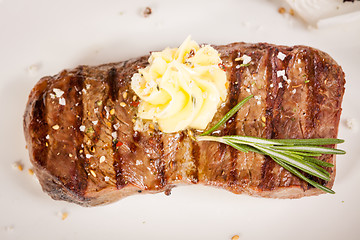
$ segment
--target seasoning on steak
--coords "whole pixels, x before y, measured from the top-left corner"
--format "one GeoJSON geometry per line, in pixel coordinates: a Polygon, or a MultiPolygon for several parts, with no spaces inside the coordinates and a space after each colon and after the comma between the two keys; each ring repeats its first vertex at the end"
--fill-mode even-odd
{"type": "MultiPolygon", "coordinates": [[[[147,65],[148,55],[139,58],[117,63],[112,63],[94,67],[80,66],[72,70],[65,70],[55,76],[42,78],[31,91],[24,116],[24,129],[31,162],[44,191],[48,193],[52,198],[76,203],[85,206],[92,206],[110,203],[130,195],[136,194],[164,192],[168,193],[177,184],[200,184],[214,186],[225,189],[237,194],[243,193],[255,196],[275,198],[294,198],[322,194],[321,190],[314,188],[282,168],[268,157],[251,152],[243,153],[225,145],[213,142],[194,142],[187,131],[165,134],[150,126],[147,131],[139,132],[134,130],[138,99],[130,87],[131,76],[139,69],[147,65]]],[[[235,43],[227,45],[214,46],[221,54],[229,82],[227,102],[223,103],[208,128],[216,122],[230,109],[249,94],[256,96],[246,104],[218,131],[218,135],[236,134],[269,138],[336,138],[338,130],[345,81],[342,69],[329,55],[313,48],[302,46],[287,47],[262,43],[256,44],[235,43]],[[251,57],[250,66],[240,66],[239,58],[245,54],[251,57]]],[[[331,173],[331,181],[321,183],[331,189],[335,176],[335,167],[326,169],[331,173]]],[[[335,157],[331,155],[320,157],[326,161],[335,164],[335,157]]]]}

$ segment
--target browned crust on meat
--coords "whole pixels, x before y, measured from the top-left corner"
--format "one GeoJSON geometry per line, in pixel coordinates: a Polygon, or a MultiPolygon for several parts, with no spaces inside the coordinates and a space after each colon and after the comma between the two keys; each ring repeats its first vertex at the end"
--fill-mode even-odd
{"type": "MultiPolygon", "coordinates": [[[[138,69],[146,66],[148,55],[140,58],[118,63],[106,64],[94,67],[82,66],[70,71],[64,71],[53,77],[43,77],[31,91],[24,116],[24,131],[31,161],[44,191],[48,193],[52,198],[76,203],[85,206],[92,206],[110,203],[127,196],[139,193],[169,192],[170,189],[179,184],[201,184],[219,187],[238,194],[243,193],[255,196],[277,198],[298,198],[323,193],[297,178],[265,156],[254,153],[243,153],[221,144],[210,142],[194,142],[186,131],[172,134],[163,134],[153,126],[144,132],[134,131],[134,122],[138,101],[130,86],[131,77],[138,69]],[[59,104],[59,99],[52,94],[55,87],[64,91],[65,105],[59,104]]],[[[285,47],[263,43],[256,44],[234,43],[222,46],[214,46],[220,53],[227,72],[229,83],[229,93],[226,102],[222,104],[209,127],[218,120],[230,109],[250,93],[256,96],[233,116],[216,134],[221,135],[234,134],[273,138],[337,138],[345,80],[342,68],[328,55],[318,50],[304,46],[285,47]],[[253,59],[249,67],[236,67],[239,63],[236,59],[245,53],[253,59]],[[285,69],[287,78],[278,77],[277,72],[285,69]],[[286,55],[284,61],[277,57],[280,52],[286,55]]],[[[331,181],[321,183],[330,188],[334,185],[335,167],[326,169],[331,173],[331,181]]],[[[335,164],[335,157],[330,155],[321,157],[326,161],[335,164]]]]}

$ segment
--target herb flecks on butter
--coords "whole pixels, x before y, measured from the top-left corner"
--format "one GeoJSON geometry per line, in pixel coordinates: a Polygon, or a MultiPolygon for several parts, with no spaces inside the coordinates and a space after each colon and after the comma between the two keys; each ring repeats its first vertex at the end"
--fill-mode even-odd
{"type": "Polygon", "coordinates": [[[226,72],[220,67],[222,64],[219,53],[210,45],[200,46],[188,36],[179,48],[167,48],[160,52],[153,52],[149,59],[149,65],[135,73],[132,78],[131,87],[141,99],[138,110],[138,117],[142,119],[151,120],[157,122],[161,131],[168,133],[180,131],[189,128],[203,130],[213,118],[219,105],[227,98],[227,83],[226,72]]]}

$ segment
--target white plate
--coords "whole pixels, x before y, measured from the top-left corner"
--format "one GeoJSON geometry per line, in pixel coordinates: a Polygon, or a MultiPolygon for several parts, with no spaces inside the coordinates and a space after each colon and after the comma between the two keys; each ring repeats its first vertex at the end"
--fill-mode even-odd
{"type": "Polygon", "coordinates": [[[108,0],[50,1],[0,0],[0,106],[1,110],[0,125],[0,184],[2,191],[0,195],[0,239],[209,239],[229,239],[237,233],[241,239],[360,239],[360,207],[359,203],[360,167],[359,131],[346,127],[344,123],[348,118],[360,122],[360,69],[359,65],[360,49],[360,21],[334,25],[319,29],[310,29],[300,20],[287,14],[282,15],[277,12],[280,5],[287,6],[280,1],[247,1],[243,0],[201,1],[188,0],[178,1],[130,1],[108,0]],[[96,64],[123,60],[145,54],[149,51],[180,44],[190,33],[197,42],[221,44],[237,41],[254,42],[265,42],[289,45],[302,44],[318,48],[330,54],[344,69],[347,81],[339,137],[347,140],[340,146],[348,152],[345,156],[338,157],[337,174],[334,188],[336,194],[292,200],[264,199],[232,194],[223,190],[197,186],[175,188],[170,197],[163,194],[130,197],[108,206],[92,208],[84,208],[70,203],[55,201],[42,192],[35,176],[28,174],[30,166],[22,129],[22,117],[28,95],[33,85],[44,75],[53,75],[65,68],[71,68],[81,64],[96,64]],[[145,19],[140,13],[145,6],[150,6],[154,13],[145,19]],[[12,166],[17,160],[25,166],[21,172],[12,166]],[[61,219],[61,212],[68,212],[66,220],[61,219]]]}

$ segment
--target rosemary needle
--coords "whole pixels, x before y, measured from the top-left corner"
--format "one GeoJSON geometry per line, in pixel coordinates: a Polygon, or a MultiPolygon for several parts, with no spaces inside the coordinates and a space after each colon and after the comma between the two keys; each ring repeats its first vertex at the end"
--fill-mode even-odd
{"type": "Polygon", "coordinates": [[[212,132],[216,130],[233,116],[253,95],[250,95],[244,99],[228,112],[220,121],[207,131],[195,138],[198,141],[213,141],[225,144],[245,153],[249,152],[253,152],[269,156],[271,159],[294,175],[305,181],[315,187],[329,193],[335,193],[334,191],[306,177],[302,172],[306,173],[326,181],[330,181],[330,173],[321,167],[334,167],[334,165],[332,164],[313,157],[319,157],[323,154],[345,154],[345,151],[328,147],[324,147],[324,145],[332,145],[341,143],[345,140],[329,138],[301,139],[267,139],[255,137],[234,135],[222,136],[209,136],[212,132]]]}
{"type": "Polygon", "coordinates": [[[207,131],[201,134],[200,136],[203,136],[208,135],[215,131],[216,130],[233,116],[245,103],[253,97],[253,95],[251,95],[247,97],[240,102],[227,113],[220,121],[207,131]]]}

